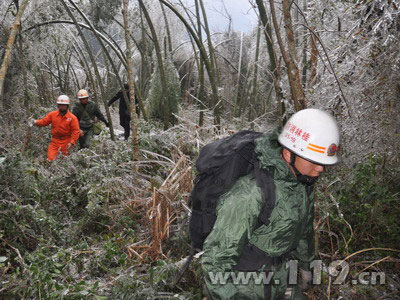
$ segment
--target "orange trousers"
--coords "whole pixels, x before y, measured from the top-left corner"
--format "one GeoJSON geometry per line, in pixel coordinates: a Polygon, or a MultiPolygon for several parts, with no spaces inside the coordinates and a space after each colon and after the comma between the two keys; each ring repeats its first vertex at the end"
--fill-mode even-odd
{"type": "Polygon", "coordinates": [[[52,138],[52,139],[48,147],[47,157],[49,161],[50,161],[54,160],[57,156],[59,151],[61,150],[62,154],[68,156],[69,154],[67,148],[68,143],[70,143],[71,139],[69,138],[64,139],[60,139],[52,138]]]}

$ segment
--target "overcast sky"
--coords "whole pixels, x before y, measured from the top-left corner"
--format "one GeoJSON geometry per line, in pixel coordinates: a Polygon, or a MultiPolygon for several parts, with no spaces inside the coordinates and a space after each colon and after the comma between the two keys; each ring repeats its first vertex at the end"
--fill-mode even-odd
{"type": "MultiPolygon", "coordinates": [[[[249,0],[204,0],[205,5],[210,26],[213,31],[223,31],[227,29],[228,23],[228,19],[227,19],[223,4],[225,4],[226,9],[232,18],[232,24],[235,31],[241,31],[248,32],[255,26],[257,22],[257,18],[255,13],[248,1],[249,0]]],[[[186,0],[189,5],[194,5],[192,0],[186,0]]]]}

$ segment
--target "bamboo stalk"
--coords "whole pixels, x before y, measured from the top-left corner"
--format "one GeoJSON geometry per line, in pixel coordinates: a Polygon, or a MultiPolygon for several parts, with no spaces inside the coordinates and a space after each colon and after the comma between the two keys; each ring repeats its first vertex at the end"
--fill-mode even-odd
{"type": "MultiPolygon", "coordinates": [[[[123,0],[123,13],[124,25],[126,48],[127,70],[129,86],[130,108],[131,121],[132,129],[132,149],[133,147],[132,156],[132,160],[135,161],[139,160],[139,148],[138,127],[138,123],[136,111],[134,83],[133,72],[132,49],[132,45],[130,37],[130,31],[128,19],[129,19],[128,12],[129,14],[129,8],[128,10],[129,5],[128,0],[123,0]]],[[[136,173],[138,170],[136,166],[136,173]]]]}
{"type": "MultiPolygon", "coordinates": [[[[29,3],[29,0],[23,0],[19,8],[13,25],[11,29],[10,35],[7,41],[6,47],[5,48],[4,57],[0,70],[0,97],[2,97],[4,89],[4,83],[6,75],[11,59],[12,50],[16,37],[17,33],[18,33],[21,26],[21,20],[24,12],[26,8],[29,3]]],[[[0,102],[0,109],[2,109],[2,102],[0,102]]]]}

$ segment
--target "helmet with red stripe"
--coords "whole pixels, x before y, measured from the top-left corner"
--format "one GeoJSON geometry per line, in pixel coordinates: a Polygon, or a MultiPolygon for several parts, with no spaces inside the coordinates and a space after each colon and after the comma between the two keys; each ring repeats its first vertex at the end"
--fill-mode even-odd
{"type": "Polygon", "coordinates": [[[288,121],[285,125],[278,139],[280,144],[297,155],[305,159],[320,165],[334,165],[339,161],[338,154],[340,139],[339,129],[336,120],[328,113],[318,109],[311,108],[296,112],[288,121]]]}
{"type": "Polygon", "coordinates": [[[60,95],[58,98],[56,103],[59,104],[71,105],[70,104],[70,100],[68,96],[66,95],[60,95]]]}

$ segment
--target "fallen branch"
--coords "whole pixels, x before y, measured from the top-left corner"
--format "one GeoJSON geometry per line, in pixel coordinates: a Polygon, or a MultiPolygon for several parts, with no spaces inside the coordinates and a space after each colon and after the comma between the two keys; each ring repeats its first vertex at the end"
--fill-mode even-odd
{"type": "Polygon", "coordinates": [[[366,248],[368,249],[364,249],[356,252],[350,255],[345,258],[344,257],[344,262],[345,261],[358,254],[365,252],[379,250],[383,251],[387,251],[400,252],[400,250],[396,249],[388,248],[366,248]]]}
{"type": "Polygon", "coordinates": [[[374,262],[374,263],[371,264],[364,268],[356,274],[356,277],[361,273],[377,264],[378,264],[389,259],[390,258],[391,258],[390,256],[386,256],[386,257],[374,262]]]}
{"type": "Polygon", "coordinates": [[[24,260],[21,255],[19,249],[16,248],[12,246],[7,242],[6,243],[9,247],[15,251],[18,257],[18,259],[23,270],[24,273],[25,268],[25,264],[24,260]]]}

